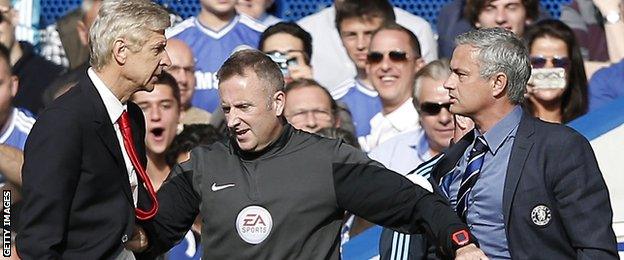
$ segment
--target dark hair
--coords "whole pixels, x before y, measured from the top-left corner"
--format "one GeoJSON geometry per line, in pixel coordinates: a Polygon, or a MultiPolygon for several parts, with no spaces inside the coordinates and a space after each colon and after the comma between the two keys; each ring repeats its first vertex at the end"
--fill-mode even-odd
{"type": "Polygon", "coordinates": [[[165,153],[165,162],[171,167],[176,164],[179,154],[190,151],[194,148],[201,145],[209,145],[224,138],[212,125],[204,124],[191,124],[189,125],[184,125],[184,130],[176,136],[168,147],[165,153]]]}
{"type": "Polygon", "coordinates": [[[333,116],[337,118],[338,108],[336,101],[332,98],[332,97],[328,90],[324,87],[320,85],[317,81],[310,79],[297,79],[287,84],[284,90],[284,91],[287,97],[288,93],[293,90],[302,88],[307,87],[317,88],[321,90],[326,96],[330,101],[331,111],[333,116]]]}
{"type": "Polygon", "coordinates": [[[176,100],[178,105],[182,104],[181,103],[180,90],[176,80],[175,79],[172,75],[165,71],[162,71],[162,72],[158,77],[155,83],[155,84],[159,84],[166,85],[170,87],[175,100],[176,100]]]}
{"type": "Polygon", "coordinates": [[[403,32],[408,35],[409,41],[409,43],[412,49],[417,56],[419,56],[415,58],[420,58],[422,57],[421,46],[419,41],[416,35],[410,30],[396,23],[388,23],[384,24],[374,32],[371,38],[372,39],[381,31],[387,30],[391,30],[403,32]]]}
{"type": "MultiPolygon", "coordinates": [[[[479,14],[483,11],[488,4],[495,0],[467,0],[464,9],[464,17],[470,21],[471,25],[475,25],[478,21],[479,14]]],[[[522,0],[521,2],[524,7],[526,11],[526,17],[534,21],[538,18],[539,14],[539,0],[522,0]]]]}
{"type": "Polygon", "coordinates": [[[0,44],[0,59],[4,60],[4,61],[6,64],[10,74],[13,74],[11,67],[10,55],[10,51],[7,47],[2,44],[0,44]]]}
{"type": "Polygon", "coordinates": [[[260,36],[259,44],[258,45],[258,49],[262,51],[264,50],[264,44],[267,39],[275,34],[284,33],[288,34],[298,39],[302,42],[303,50],[306,55],[305,61],[308,65],[312,56],[312,36],[306,31],[294,22],[280,22],[267,28],[260,36]]]}
{"type": "Polygon", "coordinates": [[[246,76],[249,71],[250,70],[254,72],[260,81],[264,83],[264,86],[268,93],[268,96],[271,96],[278,91],[283,90],[284,84],[284,80],[283,75],[278,66],[272,59],[260,51],[251,49],[246,49],[234,53],[226,60],[217,73],[217,77],[220,82],[223,82],[235,76],[246,76]]]}
{"type": "Polygon", "coordinates": [[[382,24],[387,23],[394,23],[396,19],[392,4],[387,1],[389,0],[345,0],[343,1],[336,1],[335,8],[335,26],[340,33],[340,25],[344,20],[352,18],[360,18],[366,21],[375,18],[382,18],[382,24]]]}
{"type": "MultiPolygon", "coordinates": [[[[566,44],[570,61],[570,65],[567,71],[567,76],[568,84],[561,98],[562,123],[566,123],[584,114],[588,111],[588,84],[584,67],[584,63],[582,57],[579,45],[571,28],[559,20],[550,19],[538,22],[529,27],[525,34],[525,40],[528,48],[530,51],[535,40],[544,37],[551,37],[561,40],[566,44]]],[[[531,110],[531,106],[527,107],[531,110]]]]}
{"type": "Polygon", "coordinates": [[[316,134],[317,134],[324,137],[334,139],[341,139],[346,143],[359,149],[361,149],[359,144],[353,133],[350,132],[341,128],[329,127],[325,127],[327,128],[323,128],[316,132],[316,134]]]}

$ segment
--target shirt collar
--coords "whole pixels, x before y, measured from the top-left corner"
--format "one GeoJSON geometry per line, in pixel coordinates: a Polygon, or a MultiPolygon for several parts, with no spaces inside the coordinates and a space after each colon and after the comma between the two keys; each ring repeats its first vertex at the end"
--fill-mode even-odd
{"type": "Polygon", "coordinates": [[[398,108],[394,111],[384,116],[393,126],[395,128],[401,132],[413,128],[417,124],[419,116],[412,102],[412,98],[410,98],[405,102],[398,108]]]}
{"type": "Polygon", "coordinates": [[[373,89],[370,89],[365,86],[364,85],[363,83],[356,79],[354,79],[355,83],[355,87],[361,92],[366,95],[372,97],[376,97],[378,96],[378,92],[373,89]]]}
{"type": "Polygon", "coordinates": [[[101,79],[98,76],[93,69],[90,67],[87,72],[88,75],[91,80],[96,88],[104,103],[107,112],[112,124],[115,124],[118,118],[121,116],[122,112],[126,110],[126,105],[121,103],[114,95],[101,79]]]}
{"type": "MultiPolygon", "coordinates": [[[[516,129],[520,122],[523,112],[520,106],[515,106],[513,110],[509,113],[501,120],[494,125],[491,130],[483,135],[492,154],[496,154],[496,151],[501,147],[504,142],[508,137],[513,136],[512,132],[516,129]]],[[[475,132],[476,136],[480,135],[479,131],[475,127],[475,132]]]]}
{"type": "Polygon", "coordinates": [[[429,146],[428,142],[427,137],[424,130],[421,128],[417,131],[419,131],[418,142],[417,152],[419,157],[423,159],[427,159],[427,160],[431,157],[429,153],[429,146]]]}

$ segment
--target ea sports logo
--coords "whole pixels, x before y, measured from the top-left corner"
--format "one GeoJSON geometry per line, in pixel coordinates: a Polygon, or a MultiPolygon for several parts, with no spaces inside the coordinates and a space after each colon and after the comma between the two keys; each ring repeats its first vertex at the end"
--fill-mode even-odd
{"type": "Polygon", "coordinates": [[[259,244],[267,238],[271,231],[273,224],[271,214],[265,208],[258,206],[249,206],[241,210],[236,219],[236,226],[239,236],[246,242],[252,244],[259,244]]]}

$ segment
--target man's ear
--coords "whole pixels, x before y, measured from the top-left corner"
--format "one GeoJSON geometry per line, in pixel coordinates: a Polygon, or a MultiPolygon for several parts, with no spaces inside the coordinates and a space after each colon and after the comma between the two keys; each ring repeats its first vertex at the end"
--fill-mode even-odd
{"type": "Polygon", "coordinates": [[[11,97],[14,98],[16,95],[19,88],[19,80],[17,76],[13,75],[10,78],[11,97]]]}
{"type": "Polygon", "coordinates": [[[118,64],[122,65],[126,63],[127,59],[128,52],[130,51],[124,39],[119,38],[114,41],[113,45],[112,54],[114,59],[118,64]]]}
{"type": "Polygon", "coordinates": [[[88,46],[89,39],[89,28],[87,28],[83,21],[78,20],[76,27],[80,41],[83,46],[88,46]]]}
{"type": "Polygon", "coordinates": [[[10,21],[13,26],[17,26],[19,23],[19,10],[15,9],[16,8],[12,8],[10,9],[9,9],[8,13],[10,20],[10,21]]]}
{"type": "Polygon", "coordinates": [[[426,65],[426,64],[423,58],[421,57],[416,60],[416,64],[414,74],[415,74],[422,68],[426,65]]]}
{"type": "Polygon", "coordinates": [[[477,28],[481,28],[482,26],[480,22],[475,22],[474,27],[477,28]]]}
{"type": "Polygon", "coordinates": [[[495,74],[492,78],[493,82],[492,95],[494,97],[500,97],[501,95],[505,95],[505,89],[507,88],[508,80],[507,75],[501,72],[495,74]]]}
{"type": "MultiPolygon", "coordinates": [[[[334,115],[334,120],[333,127],[336,128],[340,128],[342,124],[342,120],[340,116],[340,111],[338,112],[334,115]]],[[[340,108],[337,109],[340,110],[340,108]]]]}
{"type": "Polygon", "coordinates": [[[275,115],[278,117],[283,115],[284,108],[286,99],[285,93],[282,91],[277,91],[273,96],[273,101],[272,99],[273,105],[274,110],[275,108],[275,115]]]}

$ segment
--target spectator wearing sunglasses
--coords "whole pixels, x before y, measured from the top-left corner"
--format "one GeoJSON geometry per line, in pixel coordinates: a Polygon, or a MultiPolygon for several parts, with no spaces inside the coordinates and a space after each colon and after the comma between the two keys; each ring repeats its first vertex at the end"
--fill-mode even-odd
{"type": "Polygon", "coordinates": [[[562,88],[551,88],[527,84],[527,97],[526,108],[535,116],[545,121],[557,123],[566,123],[586,113],[588,109],[587,82],[583,61],[579,45],[571,29],[560,20],[544,20],[535,24],[527,30],[525,37],[529,51],[530,59],[534,74],[540,68],[564,68],[566,85],[562,88]]]}
{"type": "Polygon", "coordinates": [[[51,62],[36,54],[34,51],[33,45],[25,41],[17,41],[15,37],[15,30],[18,20],[18,13],[12,6],[10,0],[0,0],[0,43],[10,50],[11,55],[10,62],[14,74],[18,77],[20,85],[18,92],[14,99],[14,105],[24,108],[36,114],[43,106],[43,94],[48,85],[63,71],[62,67],[51,62]]]}
{"type": "MultiPolygon", "coordinates": [[[[448,60],[436,60],[423,67],[416,75],[416,82],[412,99],[413,106],[417,109],[421,127],[398,135],[381,144],[369,153],[369,157],[381,163],[388,168],[407,177],[416,183],[430,177],[416,174],[408,174],[414,169],[424,162],[434,157],[448,147],[453,136],[454,122],[453,115],[449,112],[450,101],[447,90],[443,89],[443,84],[450,74],[448,60]]],[[[407,259],[426,259],[428,247],[432,245],[422,235],[412,235],[396,232],[390,229],[383,229],[380,241],[380,260],[406,259],[402,256],[409,256],[407,259]]],[[[426,182],[419,185],[431,185],[426,182]]]]}
{"type": "Polygon", "coordinates": [[[415,82],[415,75],[424,64],[421,54],[418,38],[409,30],[397,24],[385,24],[373,34],[367,57],[366,72],[375,89],[379,94],[382,105],[382,109],[370,121],[371,130],[369,135],[358,137],[360,145],[364,151],[369,152],[380,144],[398,134],[407,131],[420,127],[418,113],[412,102],[412,95],[415,82]]]}
{"type": "Polygon", "coordinates": [[[359,0],[346,0],[335,7],[336,13],[336,27],[340,35],[341,41],[351,61],[355,66],[357,73],[353,79],[345,81],[340,88],[348,90],[336,94],[335,98],[345,103],[348,107],[354,119],[355,130],[356,137],[364,136],[370,134],[370,121],[374,115],[381,111],[381,102],[377,92],[368,78],[366,71],[366,60],[372,35],[381,25],[395,20],[395,15],[391,4],[385,0],[370,0],[363,3],[359,0]]]}
{"type": "MultiPolygon", "coordinates": [[[[341,5],[350,2],[354,3],[364,9],[368,6],[378,6],[381,4],[390,4],[396,1],[380,0],[335,0],[333,5],[301,19],[297,23],[313,36],[313,43],[314,53],[311,63],[313,66],[315,79],[324,86],[327,87],[334,98],[341,95],[347,91],[350,86],[344,81],[351,81],[356,75],[356,69],[342,43],[336,22],[338,16],[337,12],[341,5]]],[[[437,46],[431,25],[424,19],[398,7],[392,7],[396,21],[394,19],[389,22],[395,22],[411,30],[418,38],[421,44],[421,53],[425,61],[429,62],[437,59],[437,46]]]]}

